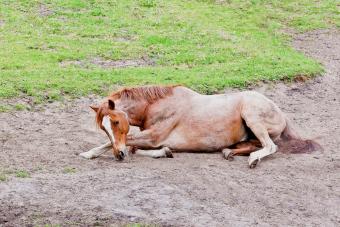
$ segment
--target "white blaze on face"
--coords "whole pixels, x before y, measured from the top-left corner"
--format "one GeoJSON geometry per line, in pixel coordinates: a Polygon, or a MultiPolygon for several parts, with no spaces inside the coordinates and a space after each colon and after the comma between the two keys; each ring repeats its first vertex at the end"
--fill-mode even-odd
{"type": "Polygon", "coordinates": [[[115,141],[111,125],[110,117],[108,116],[104,116],[102,122],[102,124],[106,130],[109,134],[113,142],[115,141]]]}

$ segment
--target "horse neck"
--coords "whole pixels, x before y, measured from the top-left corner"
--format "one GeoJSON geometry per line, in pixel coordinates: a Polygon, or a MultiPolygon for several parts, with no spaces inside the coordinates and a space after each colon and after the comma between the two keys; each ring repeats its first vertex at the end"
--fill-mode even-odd
{"type": "Polygon", "coordinates": [[[122,106],[124,106],[125,107],[120,109],[122,110],[128,114],[129,122],[129,124],[135,126],[139,127],[143,127],[144,123],[145,116],[146,112],[147,109],[150,104],[147,102],[143,100],[121,100],[122,106]]]}
{"type": "Polygon", "coordinates": [[[137,97],[136,99],[132,98],[120,98],[118,103],[120,103],[121,108],[117,107],[127,113],[129,117],[129,121],[130,125],[133,125],[142,128],[144,127],[145,120],[147,119],[147,115],[151,106],[155,105],[157,106],[160,100],[170,99],[174,97],[179,97],[177,98],[182,99],[184,95],[184,97],[195,95],[197,95],[197,93],[187,88],[180,86],[173,88],[173,94],[169,94],[168,96],[159,97],[154,98],[154,99],[141,96],[137,97]]]}

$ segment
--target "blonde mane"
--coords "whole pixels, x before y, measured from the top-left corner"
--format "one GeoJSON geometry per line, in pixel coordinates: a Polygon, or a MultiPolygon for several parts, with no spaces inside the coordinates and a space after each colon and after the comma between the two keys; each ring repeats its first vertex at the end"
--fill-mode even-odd
{"type": "Polygon", "coordinates": [[[118,91],[113,93],[110,97],[112,97],[114,100],[119,99],[144,100],[146,100],[149,104],[153,103],[158,100],[166,97],[172,95],[173,91],[173,87],[174,88],[180,85],[175,85],[173,86],[145,86],[128,88],[124,88],[118,91]]]}

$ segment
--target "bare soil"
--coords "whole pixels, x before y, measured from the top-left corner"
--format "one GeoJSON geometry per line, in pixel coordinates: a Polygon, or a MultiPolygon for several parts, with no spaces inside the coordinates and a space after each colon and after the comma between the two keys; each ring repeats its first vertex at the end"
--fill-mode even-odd
{"type": "Polygon", "coordinates": [[[138,59],[116,60],[111,60],[105,59],[98,57],[93,57],[95,58],[84,60],[68,60],[60,62],[60,66],[62,67],[66,67],[72,65],[81,67],[85,67],[88,65],[94,65],[105,69],[116,68],[137,67],[150,66],[154,66],[155,62],[147,57],[143,57],[138,59]]]}
{"type": "Polygon", "coordinates": [[[60,224],[64,226],[114,226],[129,223],[155,224],[165,226],[340,226],[340,153],[338,147],[340,131],[340,32],[335,30],[323,30],[296,36],[293,46],[321,62],[326,68],[325,75],[303,83],[285,84],[266,84],[256,89],[273,99],[289,116],[295,123],[301,134],[308,138],[317,138],[324,148],[324,152],[297,155],[277,153],[261,161],[255,169],[248,169],[246,157],[239,157],[231,162],[227,161],[218,153],[211,154],[175,153],[174,159],[154,159],[135,156],[130,162],[116,162],[110,153],[93,160],[82,159],[78,154],[106,142],[106,136],[94,126],[94,115],[87,106],[100,100],[93,98],[85,98],[64,104],[49,104],[44,111],[28,111],[5,113],[0,113],[0,172],[7,177],[7,181],[0,181],[0,226],[33,226],[47,224],[60,224]],[[19,170],[24,170],[31,174],[29,178],[20,178],[14,173],[19,170]]]}
{"type": "Polygon", "coordinates": [[[54,13],[48,6],[44,4],[40,4],[39,6],[38,13],[39,11],[39,16],[42,17],[46,17],[52,15],[54,13]]]}

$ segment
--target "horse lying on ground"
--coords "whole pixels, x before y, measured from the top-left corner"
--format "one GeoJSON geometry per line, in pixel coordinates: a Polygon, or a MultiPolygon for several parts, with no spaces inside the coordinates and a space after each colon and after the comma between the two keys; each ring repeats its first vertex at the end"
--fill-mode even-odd
{"type": "Polygon", "coordinates": [[[97,157],[113,147],[113,153],[116,159],[121,160],[129,154],[127,146],[129,146],[147,150],[137,150],[136,153],[157,157],[172,157],[171,151],[209,152],[222,151],[225,157],[230,160],[236,155],[249,155],[248,163],[250,167],[255,167],[258,161],[267,156],[274,153],[278,150],[277,144],[284,146],[286,152],[297,153],[305,153],[321,148],[319,144],[311,140],[302,140],[292,128],[287,118],[276,104],[261,94],[253,91],[248,91],[231,94],[202,95],[183,86],[143,86],[145,87],[126,88],[114,93],[103,103],[98,107],[91,107],[96,113],[96,122],[108,135],[110,142],[80,155],[86,158],[93,158],[97,157]],[[127,135],[130,125],[139,127],[141,131],[135,134],[127,135]]]}

